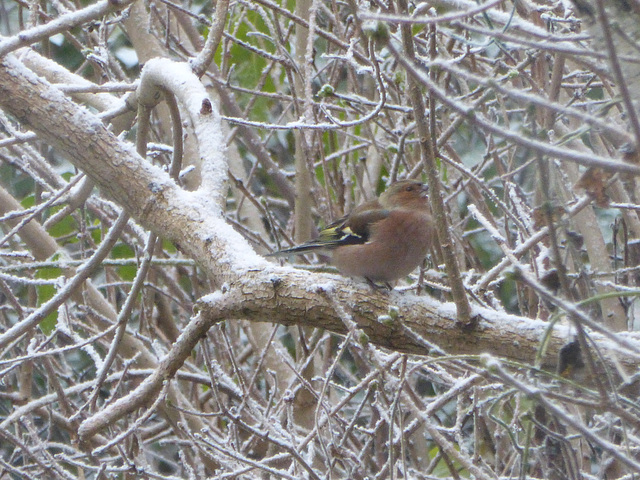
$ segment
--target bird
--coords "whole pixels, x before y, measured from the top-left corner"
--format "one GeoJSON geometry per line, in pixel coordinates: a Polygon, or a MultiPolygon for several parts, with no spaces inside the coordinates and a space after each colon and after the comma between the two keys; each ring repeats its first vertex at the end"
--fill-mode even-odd
{"type": "Polygon", "coordinates": [[[402,180],[391,184],[378,198],[361,204],[348,214],[324,228],[317,238],[308,242],[272,253],[271,256],[295,255],[310,252],[316,252],[330,255],[332,264],[344,275],[352,277],[364,277],[371,285],[376,286],[375,282],[382,282],[390,289],[390,283],[408,275],[423,261],[433,243],[436,234],[434,222],[430,212],[427,185],[415,180],[402,180]]]}

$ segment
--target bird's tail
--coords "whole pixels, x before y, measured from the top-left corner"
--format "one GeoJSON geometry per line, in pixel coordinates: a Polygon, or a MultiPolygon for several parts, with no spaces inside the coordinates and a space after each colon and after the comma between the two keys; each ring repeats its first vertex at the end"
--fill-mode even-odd
{"type": "Polygon", "coordinates": [[[272,256],[277,257],[293,255],[298,255],[313,251],[318,252],[319,249],[325,249],[327,246],[321,243],[312,241],[296,246],[289,248],[284,249],[271,253],[270,253],[265,256],[272,256]]]}

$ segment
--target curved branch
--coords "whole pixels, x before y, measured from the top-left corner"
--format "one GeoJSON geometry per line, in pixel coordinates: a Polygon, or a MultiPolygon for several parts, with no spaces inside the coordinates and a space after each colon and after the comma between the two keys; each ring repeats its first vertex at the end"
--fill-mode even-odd
{"type": "MultiPolygon", "coordinates": [[[[484,352],[499,352],[501,356],[517,362],[532,363],[544,338],[548,336],[545,356],[542,360],[542,367],[555,369],[560,348],[573,338],[569,327],[556,325],[552,328],[548,322],[507,315],[475,306],[472,313],[480,320],[473,330],[460,329],[456,323],[456,311],[453,303],[442,304],[428,297],[396,292],[384,294],[338,277],[323,276],[324,283],[319,283],[317,274],[287,269],[274,269],[270,271],[246,271],[237,282],[227,285],[225,289],[202,298],[195,308],[196,314],[154,372],[134,391],[83,422],[79,429],[80,436],[89,437],[150,401],[159,393],[165,381],[173,377],[201,338],[214,325],[223,321],[242,319],[257,322],[267,321],[287,325],[296,325],[323,328],[342,335],[353,329],[358,343],[369,343],[403,353],[436,356],[448,354],[465,355],[480,355],[484,352]],[[345,310],[356,325],[345,326],[343,319],[345,310]]],[[[591,333],[592,342],[598,345],[609,369],[616,370],[622,365],[630,371],[636,368],[640,349],[640,339],[633,335],[619,334],[627,347],[634,347],[635,352],[622,353],[619,345],[596,333],[591,333]]]]}

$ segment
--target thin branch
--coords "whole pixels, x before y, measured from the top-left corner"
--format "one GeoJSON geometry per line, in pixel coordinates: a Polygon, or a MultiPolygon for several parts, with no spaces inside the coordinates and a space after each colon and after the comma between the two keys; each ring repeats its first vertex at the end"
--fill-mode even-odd
{"type": "Polygon", "coordinates": [[[100,18],[113,11],[118,11],[123,9],[135,0],[104,0],[79,10],[62,15],[46,24],[37,26],[20,32],[20,34],[0,41],[0,59],[8,53],[21,47],[29,45],[86,23],[100,18]]]}
{"type": "Polygon", "coordinates": [[[229,6],[229,0],[217,0],[215,4],[215,18],[212,24],[204,47],[198,55],[191,63],[194,73],[200,78],[208,68],[213,59],[223,34],[229,6]]]}
{"type": "Polygon", "coordinates": [[[0,336],[0,349],[5,347],[9,343],[27,333],[38,325],[40,321],[64,303],[87,278],[94,273],[96,269],[100,267],[102,261],[109,253],[118,239],[129,218],[129,214],[122,212],[99,247],[89,260],[88,260],[79,268],[74,276],[56,294],[33,313],[4,332],[0,336]]]}

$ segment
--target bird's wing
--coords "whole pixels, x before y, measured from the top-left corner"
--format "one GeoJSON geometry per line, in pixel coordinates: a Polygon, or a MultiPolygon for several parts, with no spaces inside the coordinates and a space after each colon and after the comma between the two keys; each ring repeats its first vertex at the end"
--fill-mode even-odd
{"type": "Polygon", "coordinates": [[[386,218],[390,215],[390,210],[384,209],[377,209],[373,210],[367,210],[353,214],[346,218],[341,230],[343,235],[343,244],[360,244],[365,243],[369,240],[372,226],[378,222],[386,218]]]}
{"type": "Polygon", "coordinates": [[[345,245],[349,245],[362,244],[368,241],[370,234],[371,226],[377,222],[389,216],[390,210],[380,209],[355,212],[338,220],[329,225],[321,231],[317,239],[286,249],[270,254],[272,256],[277,256],[293,254],[299,254],[315,250],[330,250],[345,245]]]}

